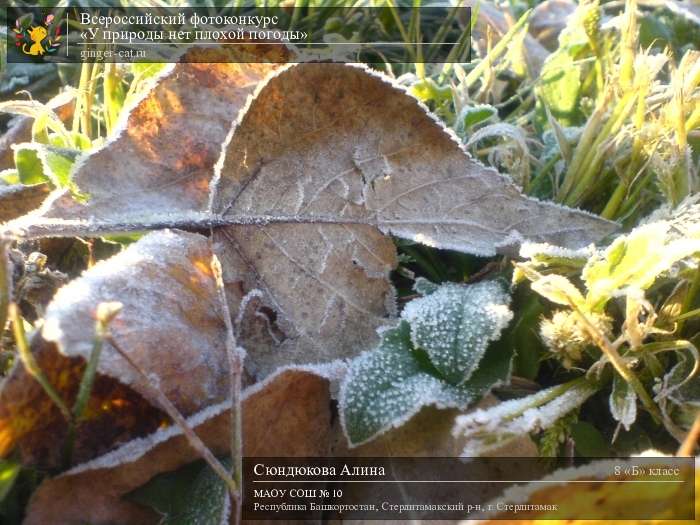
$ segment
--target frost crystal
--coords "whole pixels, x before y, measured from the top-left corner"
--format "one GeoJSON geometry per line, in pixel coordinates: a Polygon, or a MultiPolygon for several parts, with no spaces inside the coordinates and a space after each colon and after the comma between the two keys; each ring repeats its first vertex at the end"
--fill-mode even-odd
{"type": "Polygon", "coordinates": [[[496,339],[511,320],[513,315],[508,306],[510,298],[501,285],[494,281],[487,281],[470,285],[445,284],[427,296],[410,302],[403,311],[402,318],[408,321],[411,327],[411,338],[414,346],[426,351],[433,366],[449,381],[457,384],[467,380],[476,369],[490,342],[496,339]]]}
{"type": "Polygon", "coordinates": [[[480,409],[456,418],[453,434],[467,439],[467,444],[461,455],[467,457],[478,456],[507,444],[511,440],[531,432],[545,429],[551,426],[560,418],[587,400],[596,391],[596,387],[582,379],[570,383],[550,388],[524,398],[504,402],[484,411],[480,409]]]}
{"type": "Polygon", "coordinates": [[[431,294],[440,287],[436,284],[423,277],[419,277],[415,279],[413,288],[415,292],[421,295],[425,296],[431,294]]]}
{"type": "Polygon", "coordinates": [[[468,286],[450,284],[437,287],[430,295],[413,301],[404,310],[403,319],[399,325],[382,333],[382,341],[376,349],[362,354],[351,362],[340,392],[340,409],[341,423],[351,446],[357,446],[390,429],[404,423],[426,405],[433,405],[440,408],[453,407],[463,409],[483,396],[494,386],[509,379],[513,350],[494,349],[486,352],[489,342],[497,338],[512,316],[507,304],[510,300],[499,284],[491,281],[468,286]]]}

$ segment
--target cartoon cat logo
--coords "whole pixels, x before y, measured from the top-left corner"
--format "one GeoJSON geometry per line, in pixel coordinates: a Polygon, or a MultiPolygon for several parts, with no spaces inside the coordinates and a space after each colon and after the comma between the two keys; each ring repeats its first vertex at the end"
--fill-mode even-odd
{"type": "Polygon", "coordinates": [[[52,36],[51,25],[54,19],[53,15],[49,14],[41,24],[35,25],[28,23],[25,17],[16,20],[16,24],[13,30],[15,34],[15,44],[17,48],[27,55],[41,57],[46,54],[56,53],[61,44],[61,34],[60,25],[57,24],[52,36]]]}
{"type": "Polygon", "coordinates": [[[27,32],[32,42],[31,46],[27,51],[27,43],[23,43],[22,50],[25,54],[34,55],[42,55],[46,52],[41,42],[48,36],[48,30],[43,26],[37,26],[29,29],[27,32]]]}

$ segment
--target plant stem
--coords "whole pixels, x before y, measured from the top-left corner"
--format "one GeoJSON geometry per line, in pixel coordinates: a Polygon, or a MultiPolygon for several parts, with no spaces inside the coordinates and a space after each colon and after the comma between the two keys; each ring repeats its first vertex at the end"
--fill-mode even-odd
{"type": "Polygon", "coordinates": [[[8,310],[12,294],[12,283],[9,256],[9,243],[4,240],[0,240],[0,337],[4,331],[7,322],[8,310]]]}
{"type": "Polygon", "coordinates": [[[634,66],[637,44],[637,38],[638,34],[636,14],[637,4],[637,0],[626,0],[622,31],[622,38],[620,64],[620,86],[623,91],[630,90],[634,82],[634,66]]]}
{"type": "MultiPolygon", "coordinates": [[[[87,85],[89,81],[91,64],[86,62],[82,64],[80,77],[73,116],[72,129],[73,133],[78,133],[80,130],[81,120],[83,112],[83,105],[85,98],[85,94],[87,91],[87,85]]],[[[75,137],[75,145],[79,147],[78,137],[75,137]]]]}
{"type": "Polygon", "coordinates": [[[600,127],[603,121],[607,108],[607,103],[610,99],[611,93],[609,90],[605,97],[596,108],[586,124],[579,139],[568,167],[562,184],[557,194],[557,201],[563,202],[570,191],[573,187],[576,181],[580,167],[584,166],[583,162],[586,155],[591,148],[600,131],[600,127]]]}
{"type": "Polygon", "coordinates": [[[230,450],[232,462],[232,476],[235,482],[237,489],[236,493],[231,494],[236,500],[236,525],[241,521],[243,487],[242,472],[243,443],[242,432],[242,404],[241,395],[242,385],[243,359],[242,352],[237,346],[232,324],[223,278],[223,274],[220,262],[217,256],[213,253],[211,267],[215,278],[218,296],[226,329],[226,346],[230,372],[230,396],[231,400],[230,431],[230,450]]]}
{"type": "Polygon", "coordinates": [[[696,417],[694,423],[675,456],[686,457],[690,457],[694,456],[696,446],[700,440],[700,412],[696,417]]]}
{"type": "Polygon", "coordinates": [[[119,79],[116,72],[116,64],[112,63],[105,63],[103,75],[103,90],[104,116],[106,131],[108,135],[110,135],[118,119],[119,109],[119,105],[115,95],[118,88],[119,79]]]}
{"type": "MultiPolygon", "coordinates": [[[[98,330],[93,341],[93,347],[90,356],[83,374],[76,399],[73,408],[73,416],[77,422],[82,418],[86,406],[89,399],[96,374],[97,367],[103,346],[103,334],[98,330]]],[[[101,321],[97,321],[98,326],[101,321]]]]}
{"type": "MultiPolygon", "coordinates": [[[[152,393],[158,401],[161,407],[168,415],[180,428],[187,439],[191,447],[202,457],[227,486],[232,494],[236,494],[238,489],[235,482],[230,476],[226,469],[203,442],[190,426],[178,410],[159,388],[153,386],[151,389],[152,393]]],[[[134,362],[131,358],[121,347],[112,336],[111,334],[106,334],[105,339],[117,352],[135,371],[141,378],[145,385],[152,385],[152,381],[140,366],[134,362]]]]}
{"type": "Polygon", "coordinates": [[[691,311],[691,308],[694,304],[700,290],[700,268],[695,270],[695,272],[690,287],[685,296],[678,319],[677,332],[678,334],[682,334],[685,324],[686,317],[682,317],[691,311]]]}
{"type": "Polygon", "coordinates": [[[630,384],[646,409],[658,424],[662,421],[661,415],[653,400],[639,379],[624,361],[613,344],[592,324],[588,318],[578,307],[573,301],[569,301],[570,306],[583,322],[586,329],[593,340],[596,344],[607,357],[615,369],[622,378],[630,384]]]}
{"type": "Polygon", "coordinates": [[[612,195],[610,199],[601,213],[601,217],[606,219],[613,220],[616,216],[620,206],[628,190],[628,185],[626,180],[621,180],[612,195]]]}
{"type": "Polygon", "coordinates": [[[38,365],[30,349],[24,329],[23,322],[17,306],[14,302],[10,302],[8,310],[10,319],[12,323],[14,336],[19,356],[26,370],[41,386],[63,415],[68,423],[72,426],[72,417],[71,413],[62,399],[48,380],[38,365]]]}
{"type": "Polygon", "coordinates": [[[465,90],[474,84],[488,66],[493,63],[506,51],[508,46],[513,39],[526,24],[529,20],[532,10],[528,10],[521,17],[508,31],[489,52],[487,56],[482,59],[469,73],[465,78],[463,83],[465,90]]]}
{"type": "Polygon", "coordinates": [[[588,151],[584,152],[581,164],[583,171],[579,176],[578,172],[572,179],[573,188],[563,201],[566,205],[577,206],[585,193],[591,190],[595,182],[595,176],[599,171],[604,159],[605,153],[603,149],[603,143],[617,133],[634,105],[635,98],[633,93],[627,93],[619,100],[608,120],[592,143],[588,151]]]}
{"type": "Polygon", "coordinates": [[[83,133],[91,139],[93,138],[92,133],[92,104],[95,94],[97,81],[97,77],[101,67],[99,64],[93,64],[91,69],[89,81],[87,85],[87,90],[84,110],[82,116],[81,115],[83,129],[83,133]]]}

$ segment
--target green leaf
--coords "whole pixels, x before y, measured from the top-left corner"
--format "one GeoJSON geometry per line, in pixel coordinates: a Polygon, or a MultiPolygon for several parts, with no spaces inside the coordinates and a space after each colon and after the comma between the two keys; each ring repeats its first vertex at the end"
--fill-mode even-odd
{"type": "Polygon", "coordinates": [[[415,347],[425,350],[432,364],[447,381],[456,385],[467,380],[477,368],[490,342],[496,340],[512,318],[512,313],[508,306],[511,298],[504,290],[500,283],[493,281],[486,281],[469,285],[444,284],[431,294],[408,303],[401,316],[411,324],[411,339],[415,347]]]}
{"type": "Polygon", "coordinates": [[[584,303],[584,299],[580,291],[565,277],[554,274],[543,276],[532,283],[531,288],[540,295],[557,304],[568,306],[575,305],[581,308],[584,303]]]}
{"type": "Polygon", "coordinates": [[[12,185],[21,183],[19,176],[19,173],[17,169],[8,169],[0,171],[0,180],[3,184],[12,185]]]}
{"type": "Polygon", "coordinates": [[[462,108],[455,122],[455,131],[460,137],[465,138],[469,129],[474,126],[480,123],[485,122],[497,115],[497,109],[490,105],[478,105],[474,106],[466,106],[462,108]]]}
{"type": "MultiPolygon", "coordinates": [[[[48,145],[37,143],[26,143],[15,147],[15,163],[21,182],[26,185],[49,181],[57,188],[70,188],[72,168],[80,152],[75,150],[60,146],[48,145]]],[[[62,137],[55,135],[49,140],[59,145],[63,143],[62,137]]]]}
{"type": "MultiPolygon", "coordinates": [[[[195,479],[191,490],[183,505],[182,512],[172,519],[168,520],[164,525],[189,525],[195,523],[202,525],[219,525],[223,523],[227,523],[230,511],[230,501],[227,486],[223,481],[209,466],[205,466],[195,479]]],[[[226,467],[230,467],[230,460],[222,461],[226,467]]]]}
{"type": "Polygon", "coordinates": [[[341,423],[351,446],[356,446],[368,441],[392,428],[397,427],[406,422],[424,406],[434,405],[440,408],[453,407],[463,409],[483,396],[495,385],[509,379],[513,352],[487,352],[479,367],[468,381],[458,386],[452,385],[442,380],[411,346],[410,327],[406,321],[401,321],[398,327],[383,332],[382,340],[377,348],[362,354],[352,361],[340,391],[340,411],[341,423]]]}
{"type": "Polygon", "coordinates": [[[425,102],[434,101],[435,103],[439,103],[450,100],[452,96],[452,91],[450,85],[442,86],[438,85],[435,81],[429,78],[417,82],[411,86],[409,92],[421,101],[425,102]]]}
{"type": "Polygon", "coordinates": [[[569,49],[561,49],[554,53],[546,60],[541,72],[538,93],[543,104],[560,123],[565,126],[571,126],[577,122],[581,83],[581,66],[575,62],[569,49]]]}
{"type": "Polygon", "coordinates": [[[545,311],[538,297],[523,288],[519,294],[518,303],[512,307],[518,314],[514,322],[510,325],[496,345],[504,349],[511,348],[515,351],[514,374],[532,380],[536,379],[540,366],[541,358],[545,351],[538,329],[538,324],[545,311]]]}
{"type": "Polygon", "coordinates": [[[155,76],[159,74],[167,67],[167,63],[143,63],[137,62],[133,63],[129,66],[134,76],[143,79],[150,78],[155,76]]]}
{"type": "MultiPolygon", "coordinates": [[[[580,4],[574,13],[568,17],[567,25],[558,37],[559,45],[558,49],[547,58],[540,74],[539,85],[537,91],[539,102],[544,105],[562,126],[570,126],[578,124],[581,116],[579,100],[580,102],[582,85],[581,78],[584,72],[583,65],[579,60],[580,56],[589,46],[589,40],[584,25],[589,9],[589,4],[580,4]]],[[[541,112],[540,116],[543,122],[547,121],[545,110],[541,112]]]]}
{"type": "MultiPolygon", "coordinates": [[[[158,475],[144,485],[127,495],[127,499],[152,508],[162,516],[161,525],[182,525],[196,523],[202,525],[219,525],[227,521],[230,507],[226,485],[203,461],[197,461],[175,471],[158,475]]],[[[230,460],[223,460],[226,467],[230,466],[230,460]]]]}
{"type": "Polygon", "coordinates": [[[700,409],[700,372],[691,377],[695,364],[695,357],[691,351],[676,352],[677,362],[663,378],[663,387],[660,393],[660,397],[666,399],[679,406],[700,409]]]}
{"type": "Polygon", "coordinates": [[[571,426],[571,436],[574,441],[577,454],[583,457],[609,457],[612,455],[607,442],[596,427],[585,421],[578,421],[571,426]]]}
{"type": "Polygon", "coordinates": [[[634,288],[642,290],[649,288],[661,273],[669,270],[674,263],[700,250],[700,239],[692,238],[669,241],[669,222],[660,221],[635,228],[629,235],[619,237],[601,254],[593,256],[583,269],[582,276],[589,291],[586,300],[591,309],[600,311],[615,293],[624,288],[634,288]]]}
{"type": "Polygon", "coordinates": [[[610,410],[612,415],[615,420],[622,424],[625,429],[629,430],[632,424],[636,421],[637,415],[637,397],[633,389],[630,384],[617,374],[614,375],[612,391],[609,400],[610,410]]]}
{"type": "Polygon", "coordinates": [[[0,463],[0,503],[4,500],[14,484],[21,470],[21,465],[11,461],[2,460],[0,463]]]}
{"type": "Polygon", "coordinates": [[[70,184],[71,173],[74,162],[77,156],[77,152],[55,148],[45,147],[45,149],[42,161],[48,177],[56,188],[67,188],[70,184]]]}
{"type": "Polygon", "coordinates": [[[18,145],[14,147],[14,154],[15,166],[21,183],[27,185],[38,184],[46,181],[41,161],[38,156],[37,152],[34,148],[22,147],[22,145],[18,145]]]}

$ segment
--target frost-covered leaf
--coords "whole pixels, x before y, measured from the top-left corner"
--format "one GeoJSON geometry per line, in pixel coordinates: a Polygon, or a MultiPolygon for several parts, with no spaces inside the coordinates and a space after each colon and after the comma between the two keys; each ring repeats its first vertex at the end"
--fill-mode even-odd
{"type": "Polygon", "coordinates": [[[20,184],[4,185],[0,184],[0,223],[14,219],[35,209],[45,200],[50,190],[48,184],[39,184],[28,186],[20,184]]]}
{"type": "Polygon", "coordinates": [[[401,317],[409,322],[411,330],[411,339],[414,347],[426,351],[431,363],[446,380],[454,384],[459,384],[469,379],[478,366],[490,342],[496,339],[511,320],[513,315],[509,308],[510,297],[501,284],[495,281],[486,281],[470,285],[444,284],[428,296],[414,300],[408,303],[402,313],[401,317]]]}
{"type": "Polygon", "coordinates": [[[676,353],[678,359],[677,363],[671,369],[664,378],[664,387],[662,391],[663,397],[668,397],[675,403],[681,405],[690,405],[700,409],[700,374],[691,375],[696,365],[696,360],[691,352],[685,351],[676,353]]]}
{"type": "Polygon", "coordinates": [[[456,118],[454,127],[456,132],[461,138],[466,139],[469,131],[471,127],[489,120],[493,117],[497,115],[497,109],[490,105],[484,104],[485,105],[466,106],[462,108],[456,118]]]}
{"type": "MultiPolygon", "coordinates": [[[[693,374],[696,363],[696,358],[690,350],[676,352],[677,362],[665,375],[661,383],[655,389],[657,394],[655,398],[667,419],[682,430],[690,429],[700,411],[700,373],[693,374]]],[[[684,437],[680,435],[676,436],[680,439],[684,437]]]]}
{"type": "MultiPolygon", "coordinates": [[[[184,501],[184,504],[177,514],[166,518],[161,525],[188,525],[194,523],[201,525],[219,525],[227,522],[231,508],[231,501],[227,486],[215,472],[209,467],[205,466],[195,479],[192,487],[184,501]]],[[[225,466],[230,467],[230,460],[221,462],[225,466]]]]}
{"type": "Polygon", "coordinates": [[[569,306],[571,305],[582,306],[585,301],[583,296],[579,290],[565,277],[555,274],[552,274],[543,276],[532,282],[531,287],[534,291],[553,302],[557,304],[569,306]]]}
{"type": "Polygon", "coordinates": [[[436,284],[423,277],[419,277],[415,280],[413,288],[415,292],[421,295],[425,296],[430,294],[436,291],[440,286],[436,284]]]}
{"type": "Polygon", "coordinates": [[[663,272],[667,271],[678,261],[700,251],[700,234],[696,231],[694,236],[677,239],[670,237],[671,222],[659,221],[637,227],[627,235],[618,237],[604,252],[593,256],[584,267],[582,275],[588,290],[586,301],[593,308],[601,308],[615,293],[624,288],[647,289],[663,272]]]}
{"type": "MultiPolygon", "coordinates": [[[[245,310],[268,320],[279,346],[258,349],[254,374],[261,377],[286,364],[319,361],[319,356],[348,357],[376,344],[375,330],[393,313],[393,292],[387,274],[397,264],[393,242],[383,232],[416,239],[427,244],[486,254],[517,244],[523,236],[575,246],[606,233],[612,225],[595,217],[524,197],[505,178],[471,160],[452,137],[414,100],[385,78],[359,67],[337,64],[266,65],[260,64],[194,64],[173,64],[154,80],[155,87],[128,113],[123,131],[101,148],[77,161],[73,181],[88,198],[86,204],[73,201],[66,192],[54,193],[40,210],[8,225],[9,231],[26,236],[113,233],[123,230],[160,228],[172,223],[192,228],[214,226],[214,249],[222,262],[227,288],[236,290],[245,310]],[[209,175],[216,162],[215,176],[209,187],[209,175]]],[[[200,53],[223,53],[229,52],[209,48],[200,53]]]]}
{"type": "Polygon", "coordinates": [[[612,391],[610,395],[609,403],[612,416],[617,421],[628,431],[632,424],[636,421],[637,415],[637,396],[630,384],[616,373],[613,382],[612,391]]]}
{"type": "Polygon", "coordinates": [[[68,191],[56,191],[40,213],[51,235],[67,234],[71,224],[79,223],[89,230],[88,224],[101,224],[105,231],[118,230],[126,224],[153,223],[186,218],[206,209],[211,175],[232,122],[262,79],[279,65],[255,63],[207,63],[227,60],[227,49],[190,50],[188,59],[204,63],[170,64],[148,81],[152,84],[124,115],[117,131],[103,146],[78,159],[71,181],[90,198],[86,203],[77,204],[68,191]]]}
{"type": "Polygon", "coordinates": [[[519,255],[523,258],[529,259],[539,267],[547,268],[560,265],[575,268],[582,268],[585,263],[594,253],[594,247],[590,246],[574,250],[548,244],[544,243],[524,243],[521,247],[519,255]]]}
{"type": "Polygon", "coordinates": [[[185,414],[193,413],[212,403],[220,402],[227,393],[228,371],[225,365],[225,330],[217,301],[215,282],[211,268],[211,253],[206,237],[196,234],[163,230],[146,236],[115,256],[94,266],[78,278],[59,290],[47,308],[41,334],[44,339],[57,344],[61,352],[68,356],[90,358],[95,330],[95,308],[99,303],[117,301],[123,304],[121,312],[110,325],[110,330],[119,345],[150,378],[147,385],[129,364],[122,359],[110,345],[105,345],[98,366],[98,372],[115,378],[134,389],[158,405],[149,393],[154,383],[185,414]]]}
{"type": "Polygon", "coordinates": [[[582,378],[573,382],[553,387],[523,398],[503,402],[490,409],[477,410],[456,419],[453,431],[456,435],[467,438],[466,445],[462,453],[466,457],[482,455],[490,450],[495,449],[522,435],[548,428],[563,416],[582,404],[598,389],[582,378]]]}
{"type": "Polygon", "coordinates": [[[421,354],[411,346],[409,324],[403,320],[398,326],[384,332],[379,346],[375,349],[364,353],[352,361],[341,388],[339,404],[341,423],[351,446],[356,446],[366,442],[394,427],[402,425],[426,405],[433,405],[440,408],[451,407],[464,408],[482,397],[494,386],[509,379],[513,352],[488,352],[468,381],[458,385],[451,384],[442,379],[421,354]]]}
{"type": "MultiPolygon", "coordinates": [[[[26,512],[25,525],[89,523],[112,523],[127,524],[158,523],[160,516],[148,508],[122,498],[161,473],[175,470],[200,459],[191,447],[177,426],[170,426],[144,437],[129,442],[104,455],[44,481],[34,493],[26,512]]],[[[331,423],[329,383],[317,373],[300,370],[282,370],[270,378],[247,389],[243,394],[244,456],[249,457],[312,457],[328,455],[331,423]]],[[[188,418],[188,422],[211,450],[218,455],[227,454],[229,449],[229,407],[226,402],[209,407],[188,418]]]]}
{"type": "Polygon", "coordinates": [[[524,243],[520,250],[520,257],[530,260],[516,264],[512,283],[517,284],[527,278],[534,281],[540,278],[540,274],[548,274],[552,273],[562,275],[580,275],[581,270],[588,260],[595,253],[594,245],[581,249],[573,250],[547,244],[537,243],[524,243]]]}
{"type": "Polygon", "coordinates": [[[579,247],[610,232],[615,226],[593,216],[522,196],[507,179],[471,160],[456,141],[418,103],[390,81],[361,67],[341,64],[305,64],[283,67],[262,83],[263,65],[237,64],[197,69],[197,64],[179,64],[158,78],[157,87],[130,113],[125,131],[99,150],[80,161],[72,182],[92,197],[84,207],[55,196],[41,213],[11,225],[15,235],[93,234],[131,228],[149,229],[169,224],[231,224],[234,233],[251,224],[258,229],[287,227],[287,232],[316,229],[334,224],[356,229],[366,226],[431,245],[485,255],[517,245],[525,238],[579,247]],[[231,132],[212,184],[211,206],[207,209],[209,171],[218,158],[219,145],[227,130],[231,132]],[[213,93],[190,87],[204,75],[213,93]],[[258,87],[251,105],[243,106],[245,95],[258,87]],[[239,84],[245,89],[231,90],[228,84],[239,84]],[[239,111],[232,127],[224,125],[239,111]],[[123,175],[125,180],[118,185],[111,183],[123,175]],[[233,100],[221,99],[222,93],[230,94],[233,100]],[[221,106],[212,107],[212,101],[221,100],[221,106]],[[207,106],[203,114],[192,109],[207,106]],[[153,118],[159,125],[155,135],[153,118]]]}

